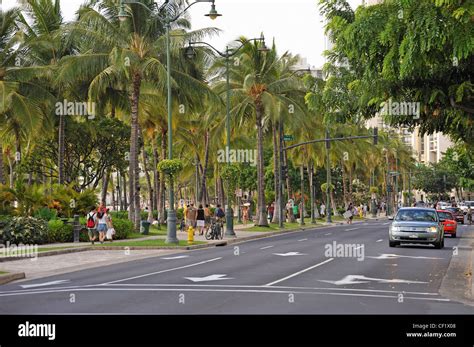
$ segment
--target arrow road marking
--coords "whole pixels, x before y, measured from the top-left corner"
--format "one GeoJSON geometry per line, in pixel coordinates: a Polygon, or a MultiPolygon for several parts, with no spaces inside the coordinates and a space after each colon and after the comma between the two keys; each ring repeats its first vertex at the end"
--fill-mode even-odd
{"type": "Polygon", "coordinates": [[[313,269],[317,267],[321,266],[334,260],[334,258],[330,258],[326,260],[313,266],[307,268],[295,273],[283,278],[273,282],[267,284],[264,286],[271,286],[296,276],[313,269]]]}
{"type": "Polygon", "coordinates": [[[190,257],[187,255],[180,255],[182,256],[168,257],[164,257],[160,259],[168,260],[181,259],[190,257]]]}
{"type": "Polygon", "coordinates": [[[384,239],[380,239],[375,242],[382,242],[383,240],[384,239]]]}
{"type": "Polygon", "coordinates": [[[266,246],[259,249],[262,250],[274,247],[273,245],[269,245],[271,246],[266,246]]]}
{"type": "Polygon", "coordinates": [[[333,233],[326,233],[325,236],[331,235],[333,233]]]}
{"type": "Polygon", "coordinates": [[[298,242],[300,242],[308,240],[307,238],[303,239],[298,240],[298,242]]]}
{"type": "Polygon", "coordinates": [[[292,256],[307,255],[299,252],[288,252],[286,253],[274,253],[274,255],[282,256],[286,257],[287,256],[292,256]]]}
{"type": "Polygon", "coordinates": [[[392,222],[385,222],[387,223],[383,223],[383,225],[387,225],[391,223],[392,222]]]}
{"type": "Polygon", "coordinates": [[[44,283],[34,284],[25,285],[21,285],[19,286],[25,289],[28,288],[41,287],[46,286],[53,285],[70,282],[70,280],[56,280],[58,281],[53,281],[44,283]]]}
{"type": "Polygon", "coordinates": [[[359,229],[358,227],[354,228],[345,229],[345,231],[349,231],[359,229]]]}
{"type": "Polygon", "coordinates": [[[376,257],[372,256],[368,256],[368,258],[377,259],[392,259],[403,258],[422,259],[429,259],[436,260],[445,259],[443,258],[434,257],[414,256],[409,256],[393,254],[380,254],[380,255],[376,257]]]}
{"type": "Polygon", "coordinates": [[[425,284],[429,282],[415,281],[399,279],[388,279],[372,278],[361,275],[348,275],[340,280],[336,281],[322,280],[318,280],[321,282],[330,283],[336,285],[342,285],[357,284],[368,283],[372,281],[379,283],[402,283],[413,284],[411,283],[420,284],[425,284]]]}
{"type": "Polygon", "coordinates": [[[215,274],[204,277],[186,277],[184,278],[195,282],[199,282],[214,281],[221,280],[234,279],[232,278],[226,277],[226,275],[224,274],[215,274]]]}

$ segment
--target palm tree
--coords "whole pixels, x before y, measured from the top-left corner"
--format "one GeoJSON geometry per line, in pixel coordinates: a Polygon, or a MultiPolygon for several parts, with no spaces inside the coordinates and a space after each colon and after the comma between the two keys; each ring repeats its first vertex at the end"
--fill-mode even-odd
{"type": "MultiPolygon", "coordinates": [[[[232,93],[233,112],[235,118],[253,118],[257,133],[257,191],[258,195],[257,210],[257,224],[261,226],[268,226],[264,187],[264,161],[263,157],[264,137],[264,130],[266,122],[279,103],[287,105],[293,101],[286,95],[300,88],[299,80],[287,72],[282,74],[280,68],[289,55],[286,53],[280,57],[277,55],[275,43],[267,53],[261,50],[262,43],[258,42],[250,43],[244,38],[240,38],[240,43],[244,45],[238,56],[239,64],[232,64],[230,74],[232,93]]],[[[224,93],[225,84],[220,82],[220,91],[224,93]]]]}

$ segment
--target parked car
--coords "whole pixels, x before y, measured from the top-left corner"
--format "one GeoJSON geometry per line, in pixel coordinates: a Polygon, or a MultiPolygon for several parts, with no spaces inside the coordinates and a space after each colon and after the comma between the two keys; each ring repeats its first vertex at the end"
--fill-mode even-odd
{"type": "Polygon", "coordinates": [[[443,223],[444,227],[444,231],[445,235],[448,234],[452,236],[450,237],[456,238],[457,234],[457,223],[455,217],[451,212],[444,210],[437,210],[439,217],[443,223]]]}
{"type": "Polygon", "coordinates": [[[454,215],[456,222],[458,222],[462,224],[464,224],[464,218],[465,218],[464,214],[460,208],[456,207],[448,207],[450,208],[446,208],[445,211],[449,211],[450,212],[454,215]]]}
{"type": "Polygon", "coordinates": [[[451,203],[442,201],[438,203],[439,208],[440,210],[444,210],[449,207],[451,207],[451,203]]]}
{"type": "Polygon", "coordinates": [[[444,247],[444,225],[435,209],[429,208],[408,207],[406,208],[401,208],[393,219],[393,222],[389,229],[389,247],[396,247],[402,243],[421,244],[433,244],[435,248],[440,249],[444,247]]]}

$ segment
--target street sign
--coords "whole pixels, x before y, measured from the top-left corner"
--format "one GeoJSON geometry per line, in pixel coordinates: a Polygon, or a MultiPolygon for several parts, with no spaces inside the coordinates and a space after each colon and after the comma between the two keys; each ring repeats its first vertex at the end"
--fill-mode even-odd
{"type": "Polygon", "coordinates": [[[284,141],[292,141],[294,140],[294,136],[292,135],[284,135],[284,141]]]}

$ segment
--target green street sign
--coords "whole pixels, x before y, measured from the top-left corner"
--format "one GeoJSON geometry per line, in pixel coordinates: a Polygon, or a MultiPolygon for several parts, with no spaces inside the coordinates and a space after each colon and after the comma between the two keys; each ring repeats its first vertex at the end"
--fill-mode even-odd
{"type": "Polygon", "coordinates": [[[284,135],[284,141],[292,141],[294,140],[294,136],[292,135],[284,135]]]}

